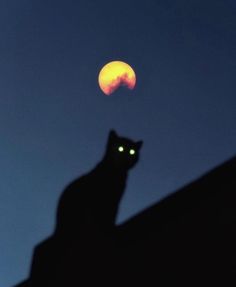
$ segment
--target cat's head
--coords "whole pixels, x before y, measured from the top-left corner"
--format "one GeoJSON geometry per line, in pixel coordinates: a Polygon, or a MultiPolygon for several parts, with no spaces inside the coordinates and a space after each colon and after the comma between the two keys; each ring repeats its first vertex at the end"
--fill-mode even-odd
{"type": "Polygon", "coordinates": [[[134,141],[125,137],[121,137],[117,135],[117,133],[113,130],[111,130],[109,134],[107,147],[106,156],[112,164],[114,167],[122,169],[127,169],[125,170],[132,168],[137,162],[139,158],[139,152],[143,142],[141,141],[134,141]]]}

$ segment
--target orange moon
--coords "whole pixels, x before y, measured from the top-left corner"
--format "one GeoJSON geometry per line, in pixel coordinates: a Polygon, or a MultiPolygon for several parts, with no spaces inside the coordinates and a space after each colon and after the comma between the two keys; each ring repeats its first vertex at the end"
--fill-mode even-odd
{"type": "Polygon", "coordinates": [[[128,88],[132,90],[135,86],[136,82],[136,76],[134,71],[131,67],[131,66],[124,62],[120,61],[113,61],[106,64],[101,70],[98,79],[99,85],[101,89],[106,95],[110,95],[115,91],[121,86],[125,86],[128,88]]]}

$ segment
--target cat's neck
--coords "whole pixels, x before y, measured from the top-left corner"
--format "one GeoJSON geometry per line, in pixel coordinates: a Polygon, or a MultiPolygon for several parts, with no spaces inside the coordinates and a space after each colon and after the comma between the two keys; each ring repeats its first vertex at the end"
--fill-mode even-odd
{"type": "Polygon", "coordinates": [[[104,169],[104,167],[107,173],[113,174],[118,176],[127,177],[128,171],[127,169],[122,168],[115,166],[111,159],[110,158],[105,156],[97,166],[98,167],[104,169]]]}

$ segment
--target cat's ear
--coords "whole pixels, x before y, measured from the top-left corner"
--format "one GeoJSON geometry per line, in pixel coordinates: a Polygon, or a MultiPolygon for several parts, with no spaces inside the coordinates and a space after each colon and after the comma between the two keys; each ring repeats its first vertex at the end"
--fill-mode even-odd
{"type": "Polygon", "coordinates": [[[111,130],[109,133],[109,142],[113,142],[114,140],[118,138],[118,136],[115,130],[111,130]]]}
{"type": "Polygon", "coordinates": [[[143,141],[139,141],[137,143],[136,141],[136,146],[139,150],[142,146],[143,144],[143,141]]]}

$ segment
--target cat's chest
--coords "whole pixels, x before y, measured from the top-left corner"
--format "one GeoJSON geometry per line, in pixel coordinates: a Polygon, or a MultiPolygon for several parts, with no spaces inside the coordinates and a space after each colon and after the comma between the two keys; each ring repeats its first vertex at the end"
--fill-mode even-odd
{"type": "Polygon", "coordinates": [[[102,186],[107,187],[111,187],[115,189],[118,188],[122,188],[124,187],[126,183],[127,177],[126,173],[105,169],[106,170],[102,170],[97,173],[94,174],[94,182],[97,182],[102,188],[102,186]]]}

